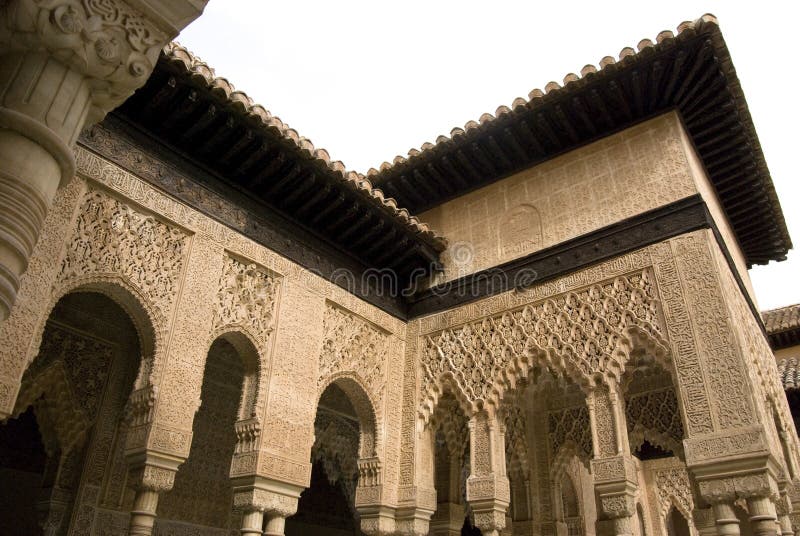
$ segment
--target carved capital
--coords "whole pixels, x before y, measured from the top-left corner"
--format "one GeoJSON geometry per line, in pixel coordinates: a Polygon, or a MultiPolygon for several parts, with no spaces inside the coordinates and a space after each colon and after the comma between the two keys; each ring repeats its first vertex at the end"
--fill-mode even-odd
{"type": "Polygon", "coordinates": [[[130,484],[134,489],[152,491],[157,493],[161,493],[172,489],[177,468],[163,467],[147,464],[130,469],[130,484]]]}
{"type": "Polygon", "coordinates": [[[298,500],[303,487],[259,477],[248,477],[250,478],[234,479],[233,500],[233,510],[244,512],[258,511],[272,517],[286,518],[295,514],[297,510],[298,500]]]}
{"type": "Polygon", "coordinates": [[[467,479],[466,491],[467,499],[470,504],[478,503],[484,501],[496,501],[507,504],[510,503],[510,485],[507,477],[495,475],[481,477],[471,476],[467,479]]]}
{"type": "Polygon", "coordinates": [[[777,486],[774,479],[766,472],[757,473],[699,480],[698,485],[701,496],[710,503],[729,502],[739,499],[747,499],[755,497],[763,497],[778,498],[777,486]]]}
{"type": "Polygon", "coordinates": [[[119,105],[145,82],[155,66],[161,49],[186,24],[199,15],[203,8],[195,9],[194,17],[175,22],[182,25],[176,27],[165,20],[163,14],[171,11],[168,7],[204,6],[205,2],[174,1],[72,0],[9,0],[0,5],[0,49],[11,52],[32,53],[45,53],[87,79],[91,96],[91,109],[88,116],[88,122],[98,121],[109,111],[119,105]]]}
{"type": "Polygon", "coordinates": [[[595,483],[627,481],[633,485],[638,484],[637,472],[635,463],[630,455],[615,456],[591,460],[591,470],[595,483]]]}
{"type": "Polygon", "coordinates": [[[618,494],[613,494],[603,495],[598,497],[598,506],[603,516],[608,519],[614,519],[633,516],[635,512],[635,497],[629,493],[622,493],[618,494]]]}

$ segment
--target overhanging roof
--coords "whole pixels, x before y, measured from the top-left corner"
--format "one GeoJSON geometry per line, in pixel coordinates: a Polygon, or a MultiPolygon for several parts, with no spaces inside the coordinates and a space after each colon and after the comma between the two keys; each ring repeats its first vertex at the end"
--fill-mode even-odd
{"type": "Polygon", "coordinates": [[[332,161],[325,149],[319,149],[241,91],[236,91],[226,79],[218,77],[210,67],[179,45],[172,43],[165,48],[151,77],[129,100],[113,114],[197,163],[242,194],[262,202],[265,210],[274,210],[295,224],[361,262],[367,268],[393,269],[402,280],[415,270],[429,271],[438,264],[438,255],[446,246],[445,240],[392,199],[373,187],[364,175],[346,170],[342,162],[332,161]]]}
{"type": "Polygon", "coordinates": [[[647,38],[638,44],[638,50],[623,48],[618,60],[607,56],[601,60],[599,69],[589,64],[579,74],[567,74],[563,86],[551,81],[544,90],[534,89],[527,99],[516,99],[511,107],[499,106],[494,116],[487,113],[431,143],[368,172],[374,184],[416,214],[446,201],[665,111],[677,110],[706,169],[749,264],[763,264],[773,260],[783,260],[792,246],[777,196],[730,55],[715,17],[706,15],[696,21],[681,23],[676,36],[670,31],[661,32],[654,43],[647,38]]]}
{"type": "Polygon", "coordinates": [[[796,304],[785,307],[762,312],[762,316],[767,334],[771,345],[775,350],[797,345],[800,345],[800,304],[796,304]]]}

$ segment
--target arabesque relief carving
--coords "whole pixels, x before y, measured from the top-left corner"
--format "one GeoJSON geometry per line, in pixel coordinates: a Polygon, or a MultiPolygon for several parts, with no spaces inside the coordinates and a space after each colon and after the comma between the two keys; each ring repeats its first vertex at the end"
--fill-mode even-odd
{"type": "Polygon", "coordinates": [[[248,329],[260,343],[265,344],[274,328],[274,310],[279,288],[279,280],[275,278],[253,263],[248,264],[227,255],[225,258],[214,308],[212,324],[215,331],[228,326],[240,326],[248,329]]]}
{"type": "Polygon", "coordinates": [[[122,277],[131,284],[152,303],[160,318],[154,324],[160,327],[173,310],[187,246],[187,241],[185,233],[131,207],[99,191],[89,191],[85,197],[77,221],[74,236],[68,246],[61,267],[59,278],[62,282],[81,279],[100,280],[104,277],[122,277]]]}
{"type": "Polygon", "coordinates": [[[455,384],[464,398],[474,404],[496,402],[495,398],[507,388],[508,379],[526,375],[525,367],[541,361],[571,376],[577,383],[587,385],[593,382],[596,375],[624,367],[626,345],[634,335],[631,330],[653,340],[660,353],[666,353],[666,342],[663,337],[652,273],[646,270],[597,283],[587,288],[563,294],[460,326],[427,335],[421,358],[423,405],[423,415],[427,414],[442,381],[448,379],[455,384]]]}
{"type": "Polygon", "coordinates": [[[339,373],[352,372],[362,379],[376,409],[380,408],[386,390],[387,359],[389,354],[388,339],[386,334],[364,320],[328,302],[324,318],[324,331],[322,349],[320,356],[319,387],[323,388],[339,373]]]}

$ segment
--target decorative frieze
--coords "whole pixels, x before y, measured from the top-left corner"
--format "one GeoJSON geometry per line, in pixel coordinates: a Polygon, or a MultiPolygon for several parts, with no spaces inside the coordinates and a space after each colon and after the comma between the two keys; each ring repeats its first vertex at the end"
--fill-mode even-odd
{"type": "Polygon", "coordinates": [[[562,371],[579,384],[587,385],[593,382],[596,375],[607,373],[611,362],[622,364],[625,360],[625,347],[630,344],[630,328],[655,341],[652,345],[656,351],[666,352],[657,306],[656,292],[651,272],[644,270],[598,283],[586,288],[554,296],[548,299],[428,335],[421,358],[423,403],[422,412],[426,415],[443,378],[447,378],[460,390],[460,395],[472,403],[490,402],[506,389],[505,382],[520,375],[519,364],[525,363],[530,366],[539,361],[562,371]]]}

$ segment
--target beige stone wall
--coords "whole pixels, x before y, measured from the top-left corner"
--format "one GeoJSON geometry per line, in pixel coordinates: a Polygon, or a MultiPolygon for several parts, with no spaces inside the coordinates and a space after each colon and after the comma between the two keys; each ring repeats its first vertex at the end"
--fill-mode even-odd
{"type": "MultiPolygon", "coordinates": [[[[768,452],[783,461],[777,427],[793,429],[784,397],[779,389],[773,356],[710,229],[686,234],[522,291],[511,291],[410,322],[406,369],[413,377],[406,377],[407,393],[416,400],[417,411],[409,410],[404,423],[405,457],[400,466],[410,468],[400,486],[420,486],[422,480],[414,472],[413,448],[425,448],[425,443],[414,445],[415,433],[434,414],[441,392],[452,392],[462,406],[479,412],[480,408],[502,407],[507,399],[519,401],[519,382],[541,382],[529,376],[542,367],[578,386],[588,395],[606,383],[613,385],[620,381],[627,362],[635,355],[649,355],[672,376],[686,442],[676,438],[664,443],[679,451],[686,444],[686,459],[694,463],[707,463],[723,455],[748,456],[756,452],[768,452]],[[779,422],[773,425],[773,411],[779,422]]],[[[615,452],[613,409],[595,404],[596,440],[600,453],[615,452]]],[[[797,441],[791,438],[784,451],[794,458],[799,451],[797,441]]],[[[682,480],[680,467],[662,478],[682,480]]],[[[669,429],[656,430],[663,437],[673,432],[669,429]]],[[[535,442],[528,443],[532,453],[537,449],[535,442]]],[[[654,497],[650,506],[665,500],[654,497]]],[[[539,505],[544,500],[539,490],[539,505]]]]}
{"type": "MultiPolygon", "coordinates": [[[[317,404],[323,389],[335,382],[348,396],[361,423],[359,458],[373,462],[355,496],[356,504],[382,504],[407,510],[434,508],[432,433],[438,404],[445,391],[469,418],[475,476],[471,492],[509,496],[504,457],[515,459],[515,478],[529,482],[530,512],[539,511],[539,530],[550,531],[559,520],[548,513],[561,500],[552,495],[552,479],[567,468],[586,485],[590,457],[630,460],[626,419],[639,427],[630,436],[650,439],[676,435],[675,428],[641,431],[660,424],[617,408],[625,402],[624,378],[631,361],[646,355],[667,374],[673,394],[668,404],[649,403],[649,407],[671,406],[670,424],[680,412],[687,462],[768,451],[782,460],[777,428],[793,426],[777,380],[774,360],[711,230],[682,235],[520,291],[510,291],[405,324],[208,217],[161,193],[131,173],[81,148],[77,152],[78,173],[50,213],[10,317],[0,329],[0,405],[10,413],[22,373],[37,354],[48,314],[60,297],[78,288],[108,294],[125,308],[139,331],[142,361],[131,398],[141,401],[123,438],[126,450],[155,452],[180,460],[189,457],[208,351],[221,336],[232,343],[240,357],[247,356],[236,425],[253,419],[261,432],[246,440],[238,437],[230,468],[234,477],[257,475],[299,490],[308,485],[317,404]],[[512,417],[520,384],[536,384],[521,418],[512,417]],[[590,434],[559,431],[577,420],[591,426],[590,434]],[[369,476],[379,466],[380,478],[369,476]]],[[[439,207],[434,215],[451,241],[463,239],[479,246],[471,270],[492,266],[697,192],[698,174],[676,116],[667,114],[439,207]],[[480,224],[467,218],[471,211],[486,215],[480,224]],[[515,241],[523,233],[534,240],[515,241]]],[[[203,465],[189,459],[184,476],[178,475],[175,494],[162,503],[160,525],[177,534],[218,534],[229,521],[208,519],[211,511],[180,507],[203,465]]],[[[81,495],[81,517],[97,533],[119,531],[130,496],[116,504],[99,503],[95,493],[81,495]]],[[[583,511],[589,520],[605,514],[591,501],[592,491],[582,486],[583,511]]],[[[658,478],[643,468],[641,493],[655,492],[658,478]]],[[[220,487],[215,507],[232,501],[227,488],[220,487]]],[[[114,458],[115,474],[125,474],[120,448],[114,458]]],[[[669,437],[662,443],[680,451],[681,438],[669,437]]],[[[788,449],[795,458],[799,447],[794,439],[788,449]]],[[[650,510],[660,499],[650,494],[650,510]]],[[[526,496],[517,484],[514,497],[526,496]]]]}
{"type": "Polygon", "coordinates": [[[450,245],[444,256],[445,272],[442,280],[449,280],[515,259],[697,193],[693,170],[687,157],[686,139],[676,114],[668,113],[610,136],[443,204],[419,216],[449,239],[450,245]]]}
{"type": "MultiPolygon", "coordinates": [[[[200,400],[204,366],[210,346],[219,336],[234,332],[250,345],[258,361],[257,386],[252,392],[253,412],[265,432],[253,450],[234,455],[233,470],[239,474],[256,474],[304,488],[308,483],[313,426],[318,398],[326,385],[347,379],[365,393],[366,411],[373,413],[374,429],[365,432],[374,445],[369,454],[380,460],[384,501],[396,502],[399,454],[402,370],[405,324],[150,186],[131,173],[83,149],[77,149],[78,175],[68,186],[50,214],[21,289],[20,300],[7,321],[0,325],[4,344],[0,352],[0,403],[13,405],[19,377],[37,353],[42,330],[54,302],[71,290],[88,288],[111,295],[130,313],[142,336],[143,362],[134,388],[156,393],[150,434],[130,430],[126,447],[153,449],[184,458],[190,455],[193,422],[200,400]]],[[[184,523],[226,525],[226,519],[211,523],[209,511],[180,510],[180,524],[169,524],[169,514],[178,508],[166,499],[160,525],[181,534],[194,529],[184,523]]],[[[114,531],[123,522],[114,510],[98,509],[95,531],[114,531]]],[[[98,505],[87,504],[85,510],[90,518],[98,505]]],[[[230,505],[230,498],[218,497],[221,503],[230,505]]],[[[198,464],[187,461],[187,470],[198,464]]],[[[175,494],[186,492],[182,484],[175,494]]]]}

